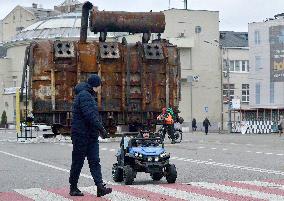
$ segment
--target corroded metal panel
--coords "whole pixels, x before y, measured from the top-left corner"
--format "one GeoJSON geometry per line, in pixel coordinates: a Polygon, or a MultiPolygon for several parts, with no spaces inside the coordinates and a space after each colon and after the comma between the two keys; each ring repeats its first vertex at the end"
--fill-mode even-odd
{"type": "MultiPolygon", "coordinates": [[[[167,86],[168,88],[168,102],[170,107],[178,107],[180,71],[179,58],[177,48],[164,41],[146,45],[139,42],[135,44],[124,45],[120,43],[92,42],[82,43],[69,41],[70,47],[74,48],[73,56],[58,56],[58,49],[57,45],[59,41],[53,42],[39,42],[33,50],[33,57],[32,86],[33,108],[35,114],[43,114],[54,121],[60,120],[62,124],[62,118],[68,117],[72,109],[72,104],[74,97],[74,88],[77,83],[84,81],[92,74],[97,74],[101,76],[102,80],[102,91],[97,96],[99,108],[103,117],[104,123],[107,123],[111,117],[118,123],[123,124],[128,124],[137,121],[144,123],[151,119],[155,119],[155,117],[167,103],[167,86]],[[116,55],[112,55],[103,56],[106,49],[115,51],[116,55]],[[149,56],[149,45],[155,53],[159,52],[159,55],[149,56]]],[[[69,124],[70,119],[66,119],[66,124],[69,124]]],[[[62,41],[61,44],[67,44],[62,41]]]]}

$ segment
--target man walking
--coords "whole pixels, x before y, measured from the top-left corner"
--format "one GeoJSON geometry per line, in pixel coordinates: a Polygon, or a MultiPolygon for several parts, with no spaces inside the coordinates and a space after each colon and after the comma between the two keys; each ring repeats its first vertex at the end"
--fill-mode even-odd
{"type": "Polygon", "coordinates": [[[197,123],[195,118],[193,118],[192,123],[192,131],[196,131],[197,127],[197,123]]]}
{"type": "Polygon", "coordinates": [[[207,117],[206,117],[204,121],[203,120],[203,125],[205,128],[205,133],[207,136],[208,132],[208,127],[211,126],[210,122],[207,117]]]}
{"type": "Polygon", "coordinates": [[[281,137],[284,127],[284,121],[283,116],[280,116],[280,119],[278,124],[279,136],[281,137]]]}
{"type": "Polygon", "coordinates": [[[102,138],[107,138],[107,133],[102,124],[100,120],[97,104],[95,100],[96,94],[101,88],[101,78],[97,75],[91,75],[87,82],[83,82],[78,84],[75,88],[75,98],[73,104],[73,109],[72,113],[73,115],[71,131],[73,136],[71,136],[73,145],[72,158],[72,162],[69,181],[70,185],[70,196],[83,196],[84,194],[78,189],[77,184],[79,179],[80,173],[84,163],[85,157],[87,157],[91,174],[97,187],[97,196],[99,197],[103,196],[112,192],[112,188],[107,188],[103,182],[102,177],[100,161],[99,154],[99,145],[98,138],[99,134],[102,138]]]}

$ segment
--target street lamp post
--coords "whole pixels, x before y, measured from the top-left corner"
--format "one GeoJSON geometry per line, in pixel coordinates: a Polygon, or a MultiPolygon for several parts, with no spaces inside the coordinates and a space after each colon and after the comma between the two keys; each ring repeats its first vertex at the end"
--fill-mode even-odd
{"type": "MultiPolygon", "coordinates": [[[[192,93],[193,86],[193,82],[198,82],[199,78],[199,76],[195,76],[189,75],[191,76],[187,76],[187,82],[189,83],[190,97],[190,121],[191,119],[190,123],[192,123],[193,117],[193,91],[192,93]]],[[[193,130],[192,131],[193,133],[193,130]]]]}

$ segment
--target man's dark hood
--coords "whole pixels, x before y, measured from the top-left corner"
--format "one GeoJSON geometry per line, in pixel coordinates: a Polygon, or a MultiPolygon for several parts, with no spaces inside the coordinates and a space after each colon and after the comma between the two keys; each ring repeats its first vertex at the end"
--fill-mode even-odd
{"type": "Polygon", "coordinates": [[[89,84],[85,82],[80,82],[82,83],[77,84],[75,88],[75,95],[78,95],[81,91],[85,91],[84,90],[89,92],[93,95],[95,94],[92,89],[92,88],[89,84]]]}

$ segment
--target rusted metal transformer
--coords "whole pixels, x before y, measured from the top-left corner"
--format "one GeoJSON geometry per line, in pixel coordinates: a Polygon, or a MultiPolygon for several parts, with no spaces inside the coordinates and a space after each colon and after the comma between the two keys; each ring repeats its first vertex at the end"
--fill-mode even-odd
{"type": "Polygon", "coordinates": [[[149,34],[163,32],[165,28],[165,17],[163,13],[142,13],[91,11],[92,3],[86,2],[83,7],[80,41],[47,41],[32,43],[29,47],[27,63],[30,67],[30,76],[32,107],[35,120],[53,124],[53,131],[61,134],[70,132],[72,113],[72,104],[74,96],[74,87],[80,82],[86,81],[91,74],[98,74],[102,79],[102,89],[97,97],[97,101],[104,125],[110,133],[115,133],[118,125],[138,125],[143,124],[155,126],[155,120],[163,107],[170,106],[177,110],[180,97],[180,65],[178,49],[166,40],[158,39],[148,43],[149,34]],[[126,39],[121,42],[105,42],[106,36],[109,31],[117,32],[143,33],[143,40],[133,44],[127,44],[126,39]],[[88,17],[90,21],[90,29],[101,34],[100,41],[86,42],[87,35],[88,17]]]}

